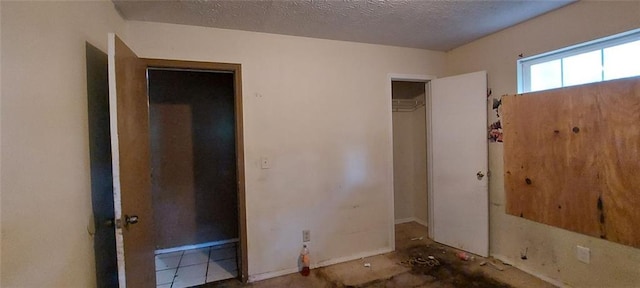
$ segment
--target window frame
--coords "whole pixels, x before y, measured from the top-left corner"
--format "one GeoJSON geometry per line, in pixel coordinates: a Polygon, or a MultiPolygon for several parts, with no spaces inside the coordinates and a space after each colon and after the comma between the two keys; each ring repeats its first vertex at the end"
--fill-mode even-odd
{"type": "MultiPolygon", "coordinates": [[[[526,93],[531,92],[531,66],[555,60],[561,60],[561,86],[553,89],[565,87],[563,76],[563,64],[561,59],[580,54],[604,49],[640,40],[640,28],[625,32],[586,42],[524,58],[517,60],[517,85],[518,93],[526,93]]],[[[551,89],[535,90],[534,92],[542,91],[551,89]]],[[[591,82],[589,83],[603,82],[602,81],[591,82]]]]}

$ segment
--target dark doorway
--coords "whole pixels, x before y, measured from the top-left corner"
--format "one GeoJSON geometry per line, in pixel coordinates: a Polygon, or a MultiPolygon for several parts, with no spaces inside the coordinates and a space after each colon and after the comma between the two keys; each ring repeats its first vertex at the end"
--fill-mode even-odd
{"type": "MultiPolygon", "coordinates": [[[[200,266],[209,257],[209,265],[215,265],[222,275],[213,276],[214,269],[209,269],[203,276],[210,282],[239,275],[238,271],[239,211],[236,139],[236,126],[234,73],[221,71],[157,68],[149,67],[147,71],[149,104],[153,208],[154,212],[156,247],[160,262],[169,263],[166,259],[176,259],[181,251],[180,262],[191,261],[200,266]],[[190,251],[201,254],[195,257],[190,251]],[[221,255],[212,256],[216,252],[221,255]]],[[[173,281],[183,280],[178,272],[173,281]]]]}
{"type": "Polygon", "coordinates": [[[156,249],[162,249],[238,238],[238,214],[235,137],[234,93],[233,73],[226,73],[180,70],[163,70],[150,68],[148,71],[152,166],[152,188],[155,220],[156,224],[156,249]]]}

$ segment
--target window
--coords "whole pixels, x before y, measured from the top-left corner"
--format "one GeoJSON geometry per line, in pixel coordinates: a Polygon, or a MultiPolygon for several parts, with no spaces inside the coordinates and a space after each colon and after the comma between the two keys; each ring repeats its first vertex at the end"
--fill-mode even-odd
{"type": "Polygon", "coordinates": [[[640,76],[640,28],[631,31],[553,51],[546,53],[521,59],[517,61],[518,71],[518,93],[531,92],[615,79],[636,76],[640,76]]]}

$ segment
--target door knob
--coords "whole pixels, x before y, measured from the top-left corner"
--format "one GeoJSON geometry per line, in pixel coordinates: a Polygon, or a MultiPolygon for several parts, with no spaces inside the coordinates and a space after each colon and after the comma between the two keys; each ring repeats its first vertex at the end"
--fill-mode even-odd
{"type": "Polygon", "coordinates": [[[125,223],[124,225],[126,229],[130,224],[132,225],[138,223],[138,216],[134,215],[128,216],[130,215],[125,215],[125,223]]]}
{"type": "Polygon", "coordinates": [[[478,171],[476,175],[478,179],[478,180],[482,180],[485,175],[480,171],[478,171]]]}

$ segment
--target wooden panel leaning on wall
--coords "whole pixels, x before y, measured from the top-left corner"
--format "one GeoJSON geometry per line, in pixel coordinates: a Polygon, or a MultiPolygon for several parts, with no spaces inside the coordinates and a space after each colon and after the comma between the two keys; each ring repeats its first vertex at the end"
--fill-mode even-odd
{"type": "Polygon", "coordinates": [[[502,98],[506,203],[506,213],[557,227],[631,246],[640,247],[640,229],[636,229],[640,219],[640,141],[640,77],[636,77],[519,95],[509,95],[502,98]]]}

